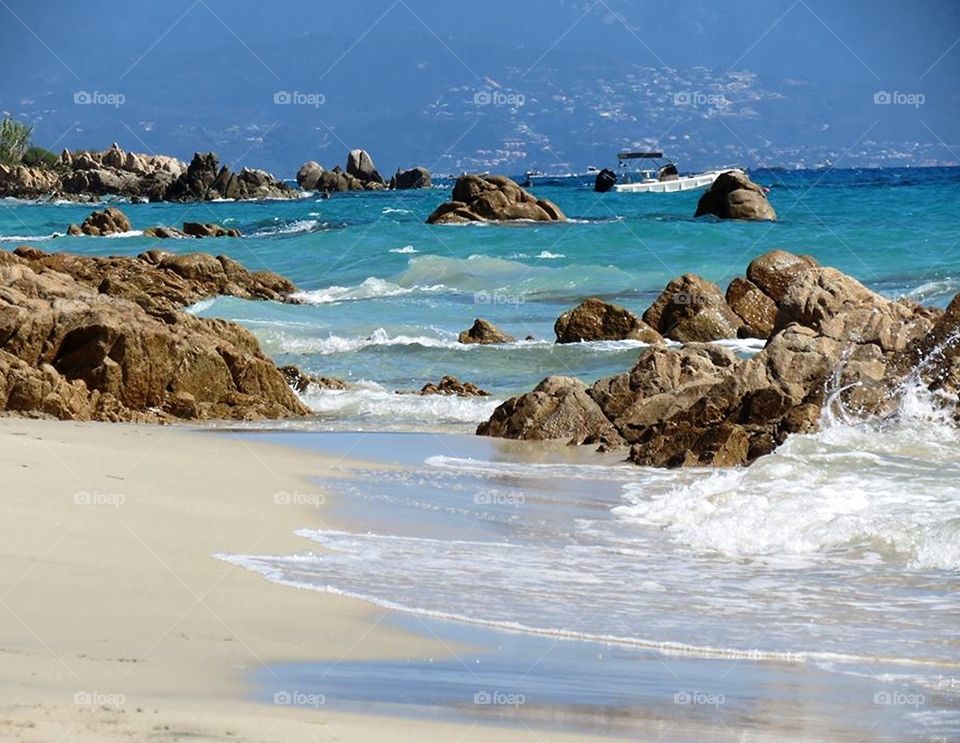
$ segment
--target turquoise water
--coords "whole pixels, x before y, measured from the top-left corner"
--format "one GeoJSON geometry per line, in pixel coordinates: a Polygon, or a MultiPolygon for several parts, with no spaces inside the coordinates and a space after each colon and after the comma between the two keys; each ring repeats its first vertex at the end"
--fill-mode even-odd
{"type": "Polygon", "coordinates": [[[246,236],[240,240],[159,241],[137,235],[109,238],[50,237],[86,216],[91,206],[7,203],[0,211],[0,232],[7,247],[29,242],[48,250],[132,255],[159,244],[166,250],[223,252],[255,269],[271,269],[291,277],[303,291],[304,305],[257,304],[222,297],[197,309],[201,314],[234,318],[251,328],[277,362],[297,364],[311,371],[363,383],[359,390],[310,396],[309,401],[329,426],[468,429],[488,415],[495,402],[398,398],[393,391],[414,389],[450,373],[491,390],[497,400],[529,388],[549,373],[573,374],[588,381],[629,367],[640,351],[634,343],[612,343],[554,347],[552,325],[558,315],[594,293],[641,313],[671,278],[694,271],[725,286],[756,255],[773,247],[808,253],[890,296],[908,295],[931,304],[945,304],[960,288],[960,253],[955,205],[960,201],[960,169],[811,172],[758,171],[752,177],[771,189],[769,196],[781,219],[776,223],[730,223],[692,218],[698,193],[663,195],[597,194],[576,179],[536,188],[537,194],[555,200],[573,220],[569,225],[428,226],[425,217],[449,195],[449,183],[421,192],[345,194],[326,200],[311,196],[292,202],[123,205],[137,230],[156,224],[178,225],[185,220],[212,221],[239,228],[246,236]],[[482,348],[459,346],[455,336],[478,316],[488,318],[522,341],[506,347],[482,348]]]}

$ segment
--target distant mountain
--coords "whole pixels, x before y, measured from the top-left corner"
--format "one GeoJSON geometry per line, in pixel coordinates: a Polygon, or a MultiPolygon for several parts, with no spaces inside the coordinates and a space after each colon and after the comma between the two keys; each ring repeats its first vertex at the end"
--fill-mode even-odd
{"type": "Polygon", "coordinates": [[[954,81],[960,47],[950,48],[960,31],[960,10],[955,3],[922,0],[908,7],[892,0],[847,3],[841,9],[825,2],[714,3],[698,0],[684,4],[619,0],[489,0],[479,7],[425,0],[358,0],[344,5],[293,0],[271,5],[250,0],[206,0],[129,4],[112,0],[40,4],[19,0],[0,10],[0,52],[5,70],[0,109],[36,124],[36,142],[52,148],[104,147],[117,140],[125,149],[168,153],[187,158],[196,150],[216,150],[226,162],[268,169],[289,178],[305,159],[341,165],[349,148],[369,148],[382,172],[420,164],[437,171],[490,170],[517,173],[529,168],[559,173],[612,164],[618,149],[647,145],[661,148],[687,168],[728,165],[813,166],[825,160],[851,166],[960,163],[960,98],[954,81]]]}

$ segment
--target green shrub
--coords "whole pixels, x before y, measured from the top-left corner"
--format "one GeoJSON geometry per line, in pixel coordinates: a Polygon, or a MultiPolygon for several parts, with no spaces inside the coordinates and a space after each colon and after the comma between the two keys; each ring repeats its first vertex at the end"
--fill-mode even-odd
{"type": "Polygon", "coordinates": [[[33,127],[8,117],[0,121],[0,162],[7,164],[19,164],[29,145],[33,127]]]}
{"type": "Polygon", "coordinates": [[[58,155],[44,148],[37,146],[30,146],[24,153],[22,157],[22,162],[25,166],[48,168],[55,168],[59,160],[58,155]]]}

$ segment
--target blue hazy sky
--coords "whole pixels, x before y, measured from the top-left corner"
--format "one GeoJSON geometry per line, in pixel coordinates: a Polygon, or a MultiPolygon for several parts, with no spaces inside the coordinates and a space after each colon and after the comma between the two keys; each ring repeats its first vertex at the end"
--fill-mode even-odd
{"type": "Polygon", "coordinates": [[[188,158],[194,149],[213,149],[240,163],[289,171],[308,158],[338,163],[346,146],[365,146],[388,161],[382,169],[422,162],[465,167],[486,156],[519,166],[557,159],[576,166],[625,144],[659,140],[667,129],[698,160],[732,152],[770,163],[799,147],[840,153],[865,139],[879,149],[927,145],[941,161],[960,161],[952,152],[960,148],[960,2],[943,0],[827,2],[823,0],[640,2],[636,0],[490,0],[479,5],[423,0],[354,0],[344,3],[298,0],[167,0],[160,2],[5,0],[0,6],[0,52],[3,72],[0,109],[36,124],[36,142],[55,148],[102,147],[116,140],[129,149],[162,151],[188,158]],[[675,94],[690,91],[732,97],[732,105],[714,111],[673,105],[675,94]],[[474,106],[474,96],[485,89],[523,95],[519,109],[474,106]],[[872,97],[878,90],[924,96],[922,105],[875,106],[872,97]],[[281,90],[322,96],[322,105],[276,105],[274,95],[281,90]],[[100,93],[103,105],[74,103],[77,92],[100,93]],[[106,95],[123,96],[121,105],[111,105],[106,95]]]}

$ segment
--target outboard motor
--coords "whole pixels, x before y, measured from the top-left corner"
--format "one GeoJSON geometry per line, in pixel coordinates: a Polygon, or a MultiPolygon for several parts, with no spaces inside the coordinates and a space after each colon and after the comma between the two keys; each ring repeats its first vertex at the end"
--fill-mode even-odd
{"type": "Polygon", "coordinates": [[[617,175],[614,171],[605,168],[598,173],[595,180],[595,192],[602,193],[610,191],[617,181],[617,175]]]}

